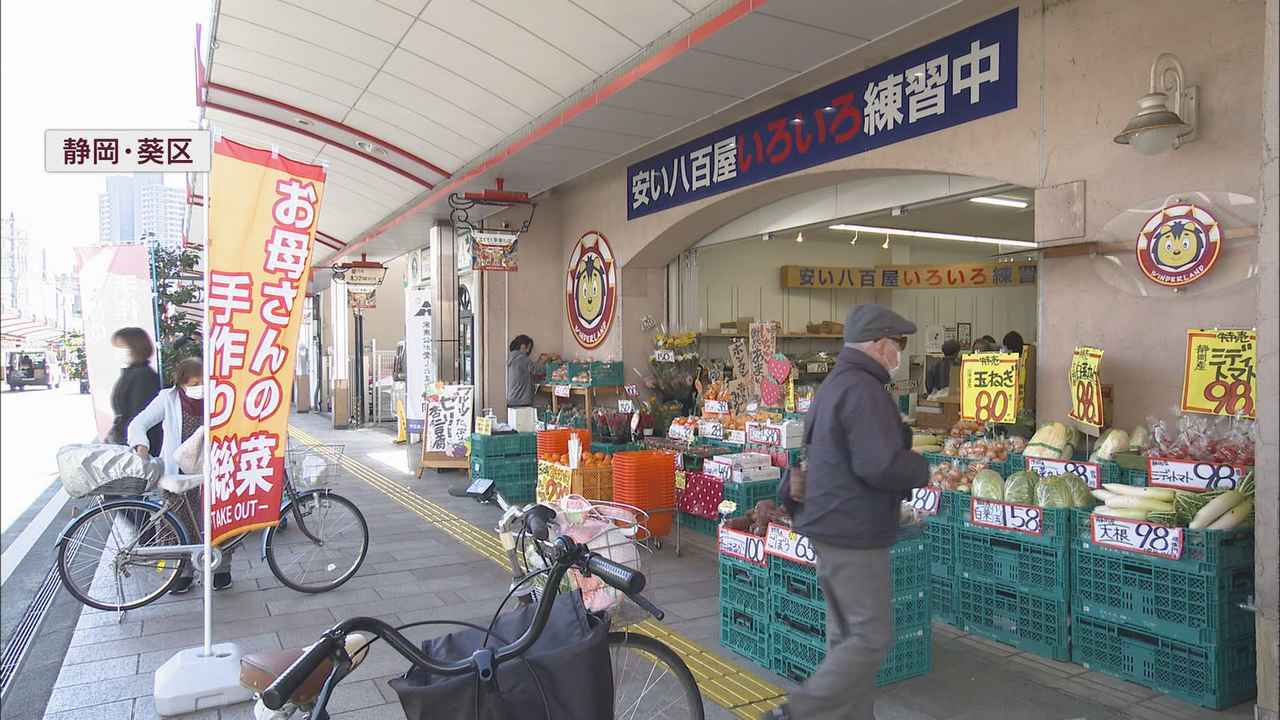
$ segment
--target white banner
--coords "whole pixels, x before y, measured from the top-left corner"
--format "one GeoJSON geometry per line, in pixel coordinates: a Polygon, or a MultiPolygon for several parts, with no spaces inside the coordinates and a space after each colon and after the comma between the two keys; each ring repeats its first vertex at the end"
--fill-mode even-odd
{"type": "Polygon", "coordinates": [[[419,433],[423,431],[424,390],[435,381],[435,370],[432,354],[432,323],[431,286],[412,286],[405,289],[406,395],[406,411],[408,432],[419,433]]]}
{"type": "Polygon", "coordinates": [[[446,453],[451,457],[465,457],[466,453],[465,443],[472,429],[473,387],[469,385],[443,385],[438,383],[433,385],[427,399],[426,410],[427,415],[426,452],[446,453]]]}

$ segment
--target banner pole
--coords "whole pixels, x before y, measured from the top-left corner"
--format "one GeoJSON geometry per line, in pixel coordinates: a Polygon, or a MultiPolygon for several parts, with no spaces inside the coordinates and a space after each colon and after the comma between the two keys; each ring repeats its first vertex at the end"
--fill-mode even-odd
{"type": "MultiPolygon", "coordinates": [[[[212,656],[212,587],[211,562],[211,516],[212,488],[210,484],[210,453],[211,439],[210,426],[212,395],[209,380],[211,373],[210,345],[208,335],[209,317],[207,301],[210,287],[210,248],[211,240],[209,236],[211,196],[211,172],[206,172],[203,211],[204,238],[203,257],[203,271],[204,281],[203,296],[206,300],[202,325],[202,356],[204,384],[203,423],[204,428],[202,473],[203,537],[203,611],[203,653],[206,658],[212,656]]],[[[202,122],[209,129],[208,119],[202,122]]]]}

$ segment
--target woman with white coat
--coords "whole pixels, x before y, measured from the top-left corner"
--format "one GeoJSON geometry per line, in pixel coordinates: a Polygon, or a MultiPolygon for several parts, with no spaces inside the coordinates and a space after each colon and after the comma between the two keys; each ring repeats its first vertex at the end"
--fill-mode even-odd
{"type": "MultiPolygon", "coordinates": [[[[166,475],[181,473],[176,456],[179,446],[202,427],[204,420],[204,390],[202,361],[197,358],[187,358],[178,363],[174,371],[174,386],[161,391],[128,425],[127,443],[143,457],[150,457],[150,443],[147,432],[156,425],[162,425],[163,437],[160,458],[164,462],[166,475]]],[[[200,526],[195,514],[202,506],[201,488],[197,487],[186,494],[189,513],[181,519],[193,543],[201,540],[200,526]]],[[[222,570],[213,574],[213,589],[220,590],[231,587],[230,553],[224,553],[222,570]]],[[[171,592],[177,594],[186,593],[192,585],[191,564],[187,563],[182,577],[171,592]]]]}

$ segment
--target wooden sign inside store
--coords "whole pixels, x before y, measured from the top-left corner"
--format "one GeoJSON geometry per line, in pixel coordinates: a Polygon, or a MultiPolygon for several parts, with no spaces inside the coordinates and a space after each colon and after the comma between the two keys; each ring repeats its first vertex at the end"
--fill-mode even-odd
{"type": "Polygon", "coordinates": [[[946,265],[897,265],[866,268],[786,265],[781,268],[782,288],[815,289],[930,289],[993,288],[1035,284],[1038,276],[1036,263],[962,263],[946,265]]]}

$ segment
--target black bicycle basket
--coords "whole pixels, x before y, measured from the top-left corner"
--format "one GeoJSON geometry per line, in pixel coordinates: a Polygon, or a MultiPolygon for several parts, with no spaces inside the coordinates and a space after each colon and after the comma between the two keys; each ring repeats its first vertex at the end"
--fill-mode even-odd
{"type": "MultiPolygon", "coordinates": [[[[454,677],[434,676],[415,666],[402,677],[390,681],[409,720],[511,720],[595,720],[613,717],[613,682],[608,642],[609,622],[585,610],[579,591],[558,595],[543,633],[524,656],[503,663],[492,682],[482,682],[475,673],[454,677]]],[[[468,628],[423,642],[423,652],[436,661],[449,662],[469,658],[484,640],[484,631],[468,628]]],[[[499,616],[487,646],[494,649],[520,636],[532,622],[535,606],[524,606],[499,616]]]]}

